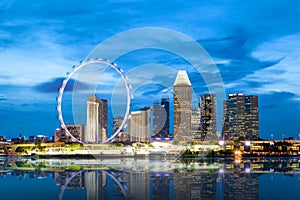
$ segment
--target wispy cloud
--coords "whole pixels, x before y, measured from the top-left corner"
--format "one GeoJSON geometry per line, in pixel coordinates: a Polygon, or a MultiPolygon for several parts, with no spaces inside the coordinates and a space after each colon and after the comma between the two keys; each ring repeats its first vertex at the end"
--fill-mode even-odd
{"type": "Polygon", "coordinates": [[[291,93],[296,95],[292,98],[299,100],[300,98],[300,88],[299,90],[300,81],[298,77],[300,73],[300,70],[298,66],[300,66],[300,59],[298,56],[300,49],[300,35],[298,34],[284,37],[261,44],[252,54],[256,58],[264,62],[269,62],[274,64],[266,68],[256,70],[252,73],[241,79],[227,86],[232,88],[240,85],[249,86],[245,89],[259,94],[268,94],[274,92],[286,92],[291,93]]]}
{"type": "Polygon", "coordinates": [[[7,98],[5,96],[1,96],[0,94],[0,101],[7,101],[7,98]]]}
{"type": "MultiPolygon", "coordinates": [[[[39,92],[50,93],[54,93],[52,92],[58,93],[59,88],[62,86],[62,81],[66,78],[57,78],[48,82],[42,83],[35,86],[34,89],[39,92]]],[[[64,90],[64,92],[68,92],[73,91],[74,83],[75,85],[75,81],[74,79],[70,79],[64,90]]],[[[86,90],[89,88],[87,84],[82,83],[78,81],[76,81],[76,89],[79,90],[86,90]]]]}

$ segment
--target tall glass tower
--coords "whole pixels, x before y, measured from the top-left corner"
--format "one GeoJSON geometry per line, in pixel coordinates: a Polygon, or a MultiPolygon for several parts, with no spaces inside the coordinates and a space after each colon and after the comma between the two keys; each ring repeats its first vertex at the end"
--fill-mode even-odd
{"type": "Polygon", "coordinates": [[[258,139],[259,137],[259,127],[258,108],[258,96],[251,95],[249,96],[245,96],[245,110],[246,114],[245,115],[246,121],[245,123],[246,139],[258,139]]]}
{"type": "Polygon", "coordinates": [[[168,135],[170,132],[170,113],[169,98],[162,98],[160,103],[159,101],[154,102],[153,107],[153,134],[164,136],[168,135]]]}
{"type": "Polygon", "coordinates": [[[161,106],[164,110],[164,112],[166,116],[163,124],[163,128],[162,130],[167,134],[171,133],[170,132],[170,109],[169,98],[162,98],[161,102],[161,106]]]}
{"type": "Polygon", "coordinates": [[[214,94],[204,94],[200,96],[200,109],[201,117],[200,115],[201,125],[201,140],[215,140],[217,139],[216,126],[216,95],[214,94]]]}
{"type": "Polygon", "coordinates": [[[192,101],[192,94],[191,83],[188,77],[186,70],[179,70],[175,81],[173,86],[174,88],[174,142],[185,142],[192,141],[191,126],[192,101]]]}
{"type": "Polygon", "coordinates": [[[105,141],[107,136],[108,111],[107,106],[107,100],[103,99],[100,99],[96,96],[90,96],[88,97],[87,106],[87,117],[86,128],[84,136],[84,142],[89,143],[99,143],[105,141]]]}

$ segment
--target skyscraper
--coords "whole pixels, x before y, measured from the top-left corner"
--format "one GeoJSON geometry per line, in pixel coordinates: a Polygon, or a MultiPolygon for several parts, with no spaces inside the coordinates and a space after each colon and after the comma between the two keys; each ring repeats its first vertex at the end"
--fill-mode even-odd
{"type": "Polygon", "coordinates": [[[170,109],[169,98],[162,98],[161,102],[161,106],[164,110],[164,112],[166,116],[166,118],[163,125],[163,129],[162,129],[165,133],[169,134],[170,132],[170,109]]]}
{"type": "Polygon", "coordinates": [[[245,136],[245,115],[244,98],[244,94],[239,93],[237,94],[230,94],[228,95],[228,99],[226,103],[227,108],[228,126],[228,135],[226,139],[232,140],[240,138],[245,136]]]}
{"type": "Polygon", "coordinates": [[[252,140],[254,139],[258,139],[259,135],[258,114],[258,97],[253,95],[249,96],[244,96],[244,94],[239,93],[237,94],[229,94],[228,99],[224,104],[223,130],[223,136],[225,140],[244,139],[248,139],[252,140]]]}
{"type": "Polygon", "coordinates": [[[89,143],[98,143],[102,142],[106,140],[107,132],[108,115],[107,104],[107,100],[103,99],[100,99],[96,96],[90,96],[88,97],[87,106],[87,119],[86,130],[84,136],[84,142],[89,143]]]}
{"type": "Polygon", "coordinates": [[[153,107],[153,134],[166,135],[170,133],[170,124],[169,105],[169,99],[167,98],[162,98],[161,102],[158,101],[154,102],[153,107]]]}
{"type": "Polygon", "coordinates": [[[259,137],[259,132],[258,105],[258,96],[255,96],[251,95],[249,96],[245,96],[245,107],[246,117],[245,115],[246,120],[245,124],[246,138],[253,139],[258,139],[259,137]]]}
{"type": "Polygon", "coordinates": [[[191,128],[191,116],[192,108],[191,110],[192,94],[191,83],[188,77],[186,70],[179,70],[176,79],[174,83],[174,141],[177,142],[181,141],[184,142],[191,141],[192,139],[191,128]]]}
{"type": "Polygon", "coordinates": [[[227,103],[227,100],[224,100],[223,103],[223,113],[224,111],[222,122],[222,135],[223,139],[224,139],[228,140],[229,138],[229,115],[227,103]]]}
{"type": "Polygon", "coordinates": [[[139,111],[135,111],[131,112],[128,118],[128,120],[127,131],[130,136],[130,141],[145,142],[149,142],[150,136],[150,117],[151,111],[149,107],[144,107],[146,108],[143,108],[139,111]]]}
{"type": "Polygon", "coordinates": [[[200,109],[201,117],[200,115],[201,127],[201,140],[215,140],[217,139],[216,128],[216,95],[214,94],[204,94],[200,96],[200,109]]]}
{"type": "Polygon", "coordinates": [[[163,122],[162,121],[164,113],[163,114],[163,109],[162,109],[159,101],[155,101],[153,104],[153,134],[160,134],[158,133],[162,130],[163,124],[162,124],[163,122]]]}

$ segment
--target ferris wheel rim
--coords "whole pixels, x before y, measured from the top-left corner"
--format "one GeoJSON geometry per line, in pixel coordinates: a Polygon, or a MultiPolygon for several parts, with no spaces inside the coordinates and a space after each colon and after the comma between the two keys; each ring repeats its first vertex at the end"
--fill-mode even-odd
{"type": "Polygon", "coordinates": [[[80,69],[87,65],[92,64],[98,64],[96,63],[104,64],[108,67],[110,67],[114,69],[121,77],[125,86],[127,95],[127,101],[125,114],[122,122],[118,129],[105,141],[101,142],[102,143],[107,143],[112,141],[121,131],[124,127],[129,116],[130,104],[131,97],[130,86],[127,81],[127,79],[123,72],[124,71],[119,68],[118,68],[116,64],[105,59],[99,58],[95,58],[97,59],[88,59],[85,61],[80,62],[80,64],[76,66],[73,66],[73,68],[68,74],[67,72],[67,77],[62,81],[62,85],[59,89],[59,94],[57,98],[57,105],[56,109],[58,113],[58,119],[60,122],[60,127],[64,129],[66,134],[74,141],[83,144],[85,144],[85,142],[79,140],[74,136],[69,131],[67,128],[63,118],[62,103],[62,99],[65,89],[66,86],[72,75],[80,69]]]}

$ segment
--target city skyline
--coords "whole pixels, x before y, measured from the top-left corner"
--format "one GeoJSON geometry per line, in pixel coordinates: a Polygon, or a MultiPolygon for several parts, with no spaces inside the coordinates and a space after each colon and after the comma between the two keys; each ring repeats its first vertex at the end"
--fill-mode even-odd
{"type": "MultiPolygon", "coordinates": [[[[216,111],[217,107],[215,94],[194,94],[200,98],[195,108],[192,104],[191,90],[192,86],[186,70],[178,70],[174,83],[173,106],[170,107],[169,97],[162,97],[160,101],[157,100],[153,102],[152,108],[147,106],[138,110],[131,110],[128,116],[126,128],[121,131],[123,133],[112,139],[121,142],[127,142],[121,138],[124,137],[131,142],[135,141],[140,142],[150,142],[150,137],[159,138],[173,138],[175,142],[182,141],[187,142],[191,141],[234,140],[255,140],[260,139],[259,134],[258,105],[258,96],[252,95],[245,95],[242,93],[228,94],[227,99],[223,101],[223,109],[222,128],[220,132],[217,131],[216,111]],[[174,111],[173,118],[170,118],[170,111],[174,111]],[[170,124],[175,126],[170,130],[170,124]],[[178,131],[180,125],[182,130],[178,131]],[[175,132],[176,128],[179,134],[175,132]],[[151,119],[151,112],[153,114],[151,119]]],[[[117,116],[109,119],[108,112],[112,111],[107,109],[108,100],[96,96],[98,95],[88,96],[86,111],[87,109],[87,116],[86,124],[66,124],[66,127],[77,140],[86,143],[102,143],[117,130],[125,117],[117,116]],[[113,122],[111,127],[108,127],[108,120],[113,122]],[[107,132],[111,128],[113,132],[107,132]]],[[[64,142],[75,142],[66,133],[65,129],[60,126],[60,128],[56,128],[55,133],[52,137],[55,142],[63,141],[64,142]]],[[[31,135],[28,139],[35,136],[31,135]]]]}
{"type": "MultiPolygon", "coordinates": [[[[236,1],[225,3],[221,1],[208,2],[186,1],[173,2],[169,1],[161,2],[134,1],[126,2],[104,2],[100,4],[91,0],[73,3],[66,0],[58,2],[46,1],[41,2],[16,0],[14,1],[3,1],[0,5],[1,12],[0,16],[0,56],[1,60],[0,69],[0,134],[9,137],[15,137],[21,134],[27,136],[41,134],[51,136],[59,125],[55,108],[56,104],[57,90],[66,74],[72,66],[85,59],[91,50],[100,42],[120,32],[135,28],[146,27],[162,27],[176,30],[193,38],[203,46],[216,64],[222,76],[227,95],[233,93],[253,94],[259,96],[260,124],[260,134],[262,138],[281,138],[291,136],[297,139],[300,132],[298,121],[300,110],[299,98],[300,94],[298,77],[300,61],[298,57],[300,29],[297,25],[299,20],[299,2],[290,0],[288,4],[280,1],[252,1],[246,4],[236,1]],[[102,14],[99,10],[106,10],[102,14]],[[281,113],[288,117],[282,117],[281,113]]],[[[123,68],[125,73],[130,73],[131,68],[147,63],[158,63],[166,65],[175,70],[187,69],[196,93],[208,93],[206,86],[190,69],[189,64],[175,56],[162,51],[146,50],[129,53],[119,58],[116,63],[123,68]]],[[[139,80],[151,81],[158,84],[147,85],[135,91],[133,103],[133,108],[140,108],[152,104],[152,99],[158,99],[168,88],[160,84],[161,76],[175,78],[175,72],[150,73],[147,71],[132,80],[135,84],[139,80]]],[[[103,86],[98,92],[107,91],[112,81],[115,76],[110,73],[104,76],[103,86]]],[[[64,102],[66,102],[65,109],[70,108],[69,104],[71,87],[68,86],[64,102]]],[[[65,112],[65,118],[72,122],[72,113],[65,112]]],[[[114,47],[110,46],[107,51],[114,52],[114,47]]],[[[69,83],[75,83],[73,78],[69,83]]]]}
{"type": "MultiPolygon", "coordinates": [[[[235,94],[229,94],[227,99],[223,103],[224,110],[222,124],[222,132],[217,132],[216,94],[196,94],[199,98],[196,108],[191,105],[191,84],[186,70],[179,70],[174,83],[174,87],[173,104],[170,105],[169,97],[162,97],[160,101],[154,101],[152,107],[145,107],[138,110],[131,110],[128,117],[127,125],[115,139],[120,142],[150,142],[150,137],[156,139],[173,138],[175,142],[182,141],[186,142],[195,141],[234,140],[255,140],[259,139],[258,108],[258,96],[250,95],[245,95],[241,93],[235,94]],[[122,139],[125,135],[128,135],[127,141],[122,139]],[[174,113],[172,117],[169,115],[172,110],[174,113]],[[170,128],[170,123],[175,126],[170,128]]],[[[86,109],[87,111],[87,119],[85,125],[75,124],[66,124],[66,127],[77,140],[86,143],[103,143],[109,137],[118,130],[124,118],[120,116],[109,119],[108,114],[109,110],[107,108],[108,100],[96,96],[88,96],[86,109]],[[111,134],[106,130],[110,129],[107,124],[109,120],[113,121],[111,134]]],[[[73,142],[70,136],[66,135],[66,131],[61,127],[55,130],[55,141],[73,142]]]]}

